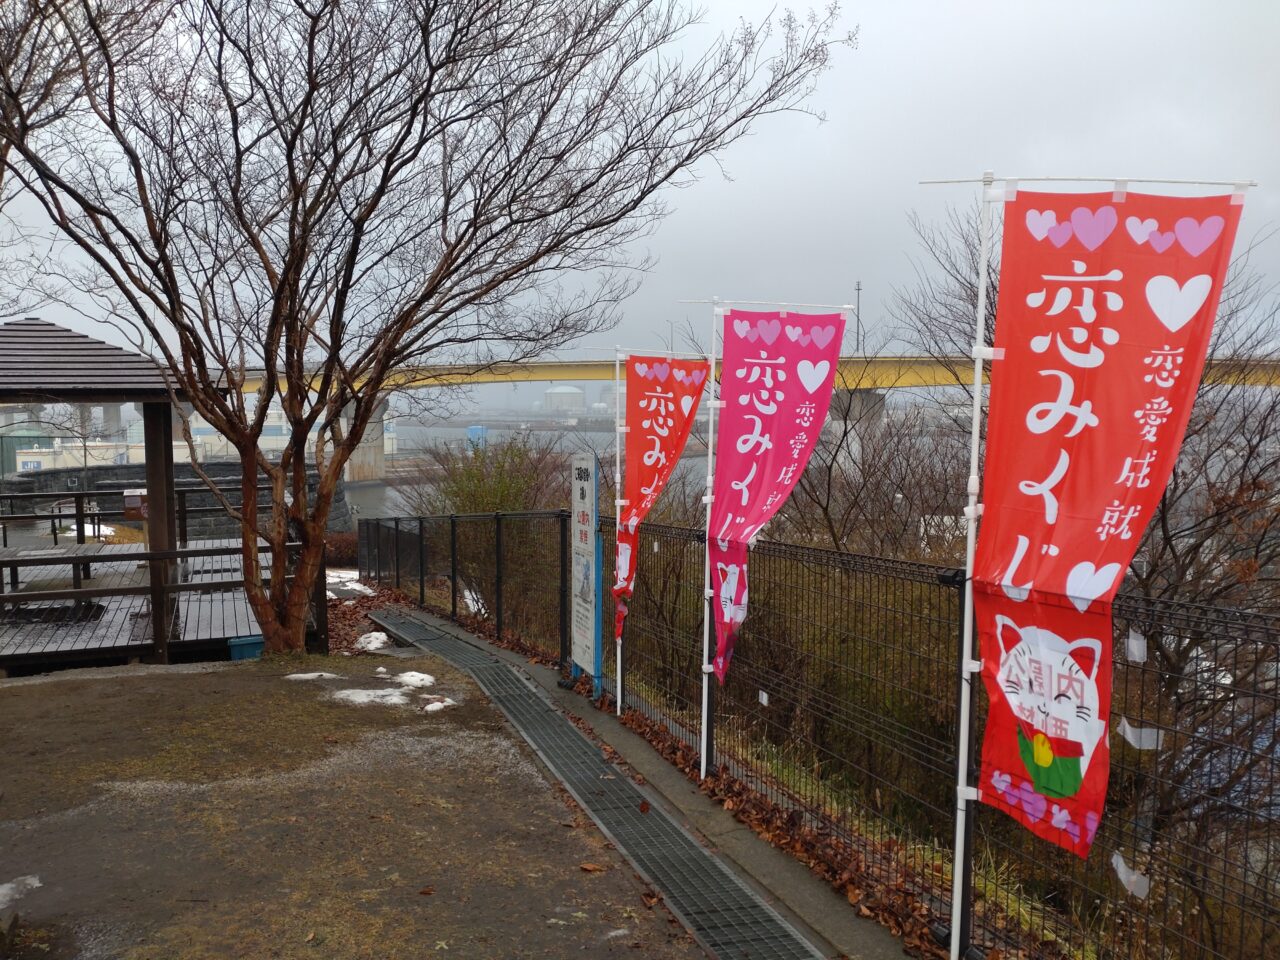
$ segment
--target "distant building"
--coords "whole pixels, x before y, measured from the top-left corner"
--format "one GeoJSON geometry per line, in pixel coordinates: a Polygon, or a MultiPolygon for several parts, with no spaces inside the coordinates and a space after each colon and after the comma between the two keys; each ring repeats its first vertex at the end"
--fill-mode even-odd
{"type": "Polygon", "coordinates": [[[559,385],[550,388],[544,393],[543,409],[546,413],[576,415],[584,413],[586,409],[586,398],[585,391],[578,387],[567,385],[559,385]]]}

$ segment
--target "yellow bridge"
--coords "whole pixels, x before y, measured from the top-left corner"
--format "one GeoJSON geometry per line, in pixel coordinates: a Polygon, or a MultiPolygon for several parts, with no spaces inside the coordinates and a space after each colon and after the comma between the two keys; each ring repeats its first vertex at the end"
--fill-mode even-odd
{"type": "MultiPolygon", "coordinates": [[[[567,360],[467,365],[427,365],[402,369],[389,378],[388,389],[410,389],[500,383],[574,381],[607,381],[615,379],[614,360],[567,360]]],[[[836,387],[853,390],[875,390],[970,385],[973,378],[973,361],[965,357],[899,356],[851,356],[840,359],[836,387]]],[[[1223,360],[1209,362],[1205,378],[1208,382],[1227,382],[1272,387],[1280,386],[1280,360],[1223,360]]],[[[246,378],[245,392],[255,391],[260,383],[260,376],[246,378]]]]}

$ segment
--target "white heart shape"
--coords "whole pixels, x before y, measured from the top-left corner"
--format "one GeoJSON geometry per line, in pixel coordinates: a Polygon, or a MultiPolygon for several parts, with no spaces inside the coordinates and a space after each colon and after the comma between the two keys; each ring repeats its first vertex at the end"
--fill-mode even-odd
{"type": "Polygon", "coordinates": [[[638,376],[643,377],[647,375],[649,368],[647,364],[643,362],[638,362],[634,365],[634,369],[638,376]]]}
{"type": "Polygon", "coordinates": [[[734,321],[734,332],[740,337],[745,337],[748,331],[752,329],[752,325],[747,321],[739,319],[734,321]]]}
{"type": "Polygon", "coordinates": [[[823,360],[815,364],[806,359],[800,361],[797,366],[797,374],[803,386],[811,394],[817,391],[824,383],[830,369],[829,361],[823,360]]]}
{"type": "Polygon", "coordinates": [[[1056,214],[1053,210],[1043,211],[1028,209],[1025,220],[1028,230],[1035,240],[1041,241],[1047,236],[1049,229],[1057,225],[1056,214]]]}
{"type": "Polygon", "coordinates": [[[1147,241],[1151,233],[1158,229],[1158,223],[1153,217],[1142,220],[1135,216],[1131,216],[1126,219],[1126,229],[1136,244],[1141,244],[1147,241]]]}
{"type": "Polygon", "coordinates": [[[1093,601],[1108,591],[1122,570],[1122,565],[1118,563],[1111,563],[1098,568],[1091,562],[1085,561],[1077,564],[1069,571],[1066,581],[1066,592],[1072,604],[1083,613],[1093,601]]]}
{"type": "Polygon", "coordinates": [[[680,405],[683,413],[687,417],[693,405],[694,399],[692,396],[686,395],[681,398],[680,405]]]}
{"type": "Polygon", "coordinates": [[[1146,285],[1146,296],[1148,303],[1158,320],[1171,332],[1177,332],[1193,318],[1203,305],[1209,294],[1212,286],[1211,275],[1202,274],[1193,277],[1180,287],[1174,278],[1162,275],[1151,278],[1146,285]]]}

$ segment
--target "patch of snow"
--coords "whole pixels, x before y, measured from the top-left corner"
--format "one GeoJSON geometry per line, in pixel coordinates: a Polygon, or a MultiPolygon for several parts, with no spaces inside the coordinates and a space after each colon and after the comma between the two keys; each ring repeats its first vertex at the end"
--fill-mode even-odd
{"type": "Polygon", "coordinates": [[[99,523],[96,527],[91,521],[86,521],[79,524],[83,529],[83,533],[86,538],[95,536],[104,537],[114,536],[116,532],[115,527],[108,525],[99,523]]]}
{"type": "Polygon", "coordinates": [[[299,673],[287,675],[283,679],[304,681],[338,679],[344,679],[341,675],[325,672],[313,672],[311,673],[299,673]]]}
{"type": "Polygon", "coordinates": [[[482,612],[483,605],[478,595],[473,591],[469,589],[464,589],[462,596],[465,604],[471,614],[482,612]]]}
{"type": "Polygon", "coordinates": [[[335,585],[344,589],[349,589],[367,595],[372,595],[376,592],[366,585],[360,582],[360,575],[357,570],[343,569],[326,569],[326,584],[335,585]]]}
{"type": "Polygon", "coordinates": [[[39,877],[34,875],[25,875],[17,878],[6,883],[0,884],[0,910],[6,909],[13,903],[33,890],[42,886],[39,877]]]}
{"type": "Polygon", "coordinates": [[[408,688],[426,688],[434,685],[436,681],[434,677],[428,674],[414,671],[400,673],[391,679],[402,686],[408,688]]]}
{"type": "Polygon", "coordinates": [[[326,599],[332,600],[333,599],[337,599],[337,595],[330,591],[326,590],[326,599]]]}
{"type": "Polygon", "coordinates": [[[392,706],[409,704],[408,697],[404,689],[383,688],[379,689],[351,689],[336,691],[331,695],[336,699],[356,705],[365,705],[374,704],[392,706]]]}
{"type": "Polygon", "coordinates": [[[387,668],[383,667],[379,667],[375,669],[375,673],[379,675],[384,675],[388,673],[387,668]]]}
{"type": "Polygon", "coordinates": [[[438,712],[448,707],[456,705],[452,699],[446,698],[437,698],[424,705],[423,710],[429,713],[438,712]]]}
{"type": "Polygon", "coordinates": [[[384,632],[378,631],[365,634],[358,638],[352,648],[359,652],[372,652],[381,649],[390,645],[390,640],[384,632]]]}
{"type": "Polygon", "coordinates": [[[355,604],[355,600],[351,599],[348,599],[343,601],[343,605],[353,605],[355,604]]]}

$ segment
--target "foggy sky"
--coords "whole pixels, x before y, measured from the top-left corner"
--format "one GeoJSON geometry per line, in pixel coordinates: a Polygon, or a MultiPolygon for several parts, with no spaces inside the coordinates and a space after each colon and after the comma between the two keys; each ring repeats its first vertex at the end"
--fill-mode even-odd
{"type": "MultiPolygon", "coordinates": [[[[1269,0],[1128,0],[904,2],[845,3],[843,27],[860,31],[857,49],[839,49],[810,104],[826,121],[800,114],[768,117],[720,157],[728,180],[714,164],[702,164],[698,183],[664,195],[673,213],[636,252],[657,258],[616,329],[589,338],[563,356],[603,356],[602,348],[659,349],[672,324],[693,320],[705,340],[710,308],[677,304],[679,299],[711,297],[827,303],[853,302],[855,280],[863,281],[863,317],[874,334],[886,335],[885,308],[895,286],[911,282],[917,250],[907,219],[913,209],[929,220],[974,201],[978,186],[921,186],[920,179],[979,177],[985,168],[1003,176],[1112,176],[1258,180],[1248,194],[1237,247],[1280,223],[1280,4],[1269,0]]],[[[706,22],[687,41],[694,48],[743,18],[757,22],[774,7],[770,0],[707,0],[706,22]]],[[[1254,261],[1273,280],[1280,280],[1280,240],[1271,238],[1254,261]]],[[[84,323],[60,310],[44,310],[44,316],[117,341],[109,328],[84,323]]]]}
{"type": "MultiPolygon", "coordinates": [[[[667,196],[675,211],[646,245],[659,262],[646,278],[619,329],[590,339],[590,346],[652,347],[672,315],[708,325],[708,308],[677,305],[679,299],[712,297],[828,303],[852,302],[854,281],[863,280],[863,316],[869,327],[884,331],[884,307],[895,286],[911,282],[917,249],[906,217],[913,209],[929,220],[943,217],[948,204],[966,206],[976,199],[978,186],[922,186],[921,179],[979,177],[986,168],[1001,176],[1084,176],[1259,181],[1248,193],[1236,249],[1280,222],[1280,4],[1266,0],[1222,2],[1081,2],[879,2],[845,3],[843,20],[859,30],[858,49],[839,51],[811,103],[827,121],[796,115],[766,118],[723,156],[731,182],[708,164],[701,183],[667,196]]],[[[724,29],[739,15],[759,20],[772,6],[764,0],[709,0],[708,24],[724,29]]],[[[1270,239],[1254,261],[1273,280],[1280,280],[1280,241],[1270,239]]],[[[1106,185],[1024,185],[1025,189],[1103,190],[1106,185]]],[[[1147,187],[1145,192],[1180,192],[1174,187],[1147,187]]]]}

